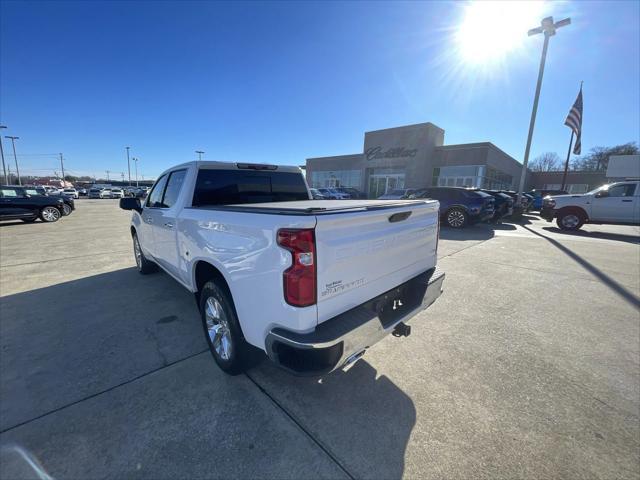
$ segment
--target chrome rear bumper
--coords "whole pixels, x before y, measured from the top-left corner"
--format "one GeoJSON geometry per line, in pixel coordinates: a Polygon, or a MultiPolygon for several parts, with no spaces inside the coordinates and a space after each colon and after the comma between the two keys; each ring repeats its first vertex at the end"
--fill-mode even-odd
{"type": "Polygon", "coordinates": [[[307,333],[298,333],[279,328],[273,329],[268,335],[266,341],[266,352],[270,359],[283,368],[297,375],[315,376],[325,374],[350,362],[361,357],[363,352],[392,332],[398,324],[409,321],[413,317],[430,306],[441,295],[445,273],[437,269],[431,269],[361,305],[339,315],[318,325],[314,331],[307,333]]]}

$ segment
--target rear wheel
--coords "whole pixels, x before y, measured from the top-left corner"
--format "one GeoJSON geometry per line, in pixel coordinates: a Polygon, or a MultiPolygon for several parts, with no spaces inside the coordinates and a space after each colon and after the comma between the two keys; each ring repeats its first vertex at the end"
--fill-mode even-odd
{"type": "Polygon", "coordinates": [[[446,215],[446,219],[447,225],[453,228],[462,228],[468,224],[468,218],[466,212],[459,208],[453,208],[448,211],[446,215]]]}
{"type": "Polygon", "coordinates": [[[133,241],[134,253],[136,264],[138,271],[142,274],[148,274],[157,271],[157,265],[153,262],[147,259],[144,254],[140,246],[138,238],[136,232],[133,235],[133,241]]]}
{"type": "Polygon", "coordinates": [[[250,348],[244,339],[235,311],[232,300],[226,288],[219,284],[215,279],[208,282],[203,286],[200,297],[200,312],[206,340],[210,351],[217,365],[226,373],[232,375],[240,374],[246,369],[250,352],[250,348]]]}
{"type": "Polygon", "coordinates": [[[58,221],[61,216],[60,211],[56,207],[48,206],[41,209],[40,216],[41,220],[45,222],[50,223],[58,221]]]}
{"type": "Polygon", "coordinates": [[[560,229],[568,231],[574,231],[580,229],[583,224],[585,220],[583,215],[577,211],[568,210],[570,211],[561,212],[558,214],[556,223],[560,229]]]}

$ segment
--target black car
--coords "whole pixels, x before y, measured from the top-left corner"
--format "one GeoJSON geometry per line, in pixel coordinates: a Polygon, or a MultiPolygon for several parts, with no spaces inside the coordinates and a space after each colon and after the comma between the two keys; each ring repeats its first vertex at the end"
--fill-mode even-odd
{"type": "Polygon", "coordinates": [[[514,217],[518,217],[532,208],[532,198],[524,193],[521,197],[521,203],[518,203],[517,199],[518,195],[517,192],[504,190],[499,190],[499,192],[508,195],[512,198],[514,202],[513,209],[514,217]]]}
{"type": "Polygon", "coordinates": [[[479,189],[481,191],[490,195],[494,197],[495,201],[495,211],[493,216],[490,220],[491,223],[498,223],[502,218],[507,217],[512,215],[513,213],[514,200],[508,195],[495,190],[479,189]]]}
{"type": "Polygon", "coordinates": [[[366,199],[367,197],[365,193],[361,192],[355,188],[349,187],[336,187],[335,190],[342,193],[347,194],[351,196],[351,199],[366,199]]]}
{"type": "Polygon", "coordinates": [[[64,202],[63,198],[55,196],[37,195],[29,195],[23,186],[0,186],[0,220],[8,220],[19,219],[27,223],[33,222],[39,218],[45,222],[54,222],[58,220],[63,216],[64,206],[64,202]]]}
{"type": "Polygon", "coordinates": [[[61,198],[63,201],[63,216],[67,216],[71,214],[75,209],[75,202],[72,196],[61,193],[41,193],[45,190],[41,187],[23,187],[26,194],[32,196],[41,195],[45,195],[54,198],[61,198]]]}
{"type": "Polygon", "coordinates": [[[472,190],[461,187],[430,187],[422,190],[416,194],[411,196],[415,198],[430,198],[439,200],[440,204],[440,216],[442,221],[447,225],[453,228],[462,228],[470,224],[488,220],[493,217],[495,208],[495,200],[493,196],[478,190],[472,190]]]}

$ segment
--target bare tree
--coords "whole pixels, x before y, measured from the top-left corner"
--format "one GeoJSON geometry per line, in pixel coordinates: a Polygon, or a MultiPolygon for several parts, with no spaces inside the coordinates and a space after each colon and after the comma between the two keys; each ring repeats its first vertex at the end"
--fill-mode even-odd
{"type": "Polygon", "coordinates": [[[593,147],[585,156],[574,158],[571,163],[571,168],[574,170],[593,171],[603,171],[607,169],[609,157],[612,155],[630,155],[640,153],[640,150],[635,142],[628,142],[628,143],[611,147],[603,147],[599,146],[593,147]]]}
{"type": "Polygon", "coordinates": [[[535,172],[545,172],[561,170],[562,163],[557,153],[553,152],[546,152],[539,156],[529,163],[529,169],[535,172]]]}

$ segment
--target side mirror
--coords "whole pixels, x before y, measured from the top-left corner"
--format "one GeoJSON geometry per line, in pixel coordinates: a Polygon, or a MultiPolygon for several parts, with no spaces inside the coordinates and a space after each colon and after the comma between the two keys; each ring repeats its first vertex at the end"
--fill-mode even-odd
{"type": "Polygon", "coordinates": [[[608,190],[600,190],[600,191],[596,193],[595,197],[598,198],[608,197],[609,195],[609,194],[608,190]]]}
{"type": "Polygon", "coordinates": [[[130,197],[124,197],[120,199],[119,204],[120,208],[126,210],[134,210],[138,212],[138,213],[142,213],[142,207],[139,199],[130,197]]]}

